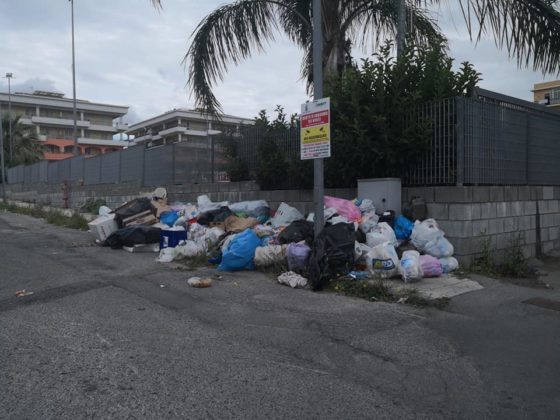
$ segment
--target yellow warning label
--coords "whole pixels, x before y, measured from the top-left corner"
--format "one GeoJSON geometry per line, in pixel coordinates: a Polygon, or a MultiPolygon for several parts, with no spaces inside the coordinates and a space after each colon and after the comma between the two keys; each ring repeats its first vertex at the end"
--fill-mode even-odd
{"type": "Polygon", "coordinates": [[[302,138],[301,140],[303,144],[309,144],[319,142],[330,141],[330,124],[322,124],[324,125],[319,125],[311,127],[303,128],[301,134],[302,138]]]}

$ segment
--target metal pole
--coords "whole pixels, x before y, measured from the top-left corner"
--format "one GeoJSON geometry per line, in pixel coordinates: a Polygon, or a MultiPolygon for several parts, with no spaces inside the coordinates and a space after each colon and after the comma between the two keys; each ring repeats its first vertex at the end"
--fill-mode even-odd
{"type": "Polygon", "coordinates": [[[73,154],[78,155],[77,127],[77,116],[76,93],[76,89],[75,66],[75,54],[74,31],[74,0],[69,0],[71,3],[71,17],[72,39],[72,67],[73,89],[73,143],[74,141],[73,150],[73,154]]]}
{"type": "Polygon", "coordinates": [[[0,151],[1,155],[0,156],[0,160],[2,183],[2,192],[3,202],[5,203],[7,202],[6,198],[5,181],[6,177],[5,176],[5,164],[4,157],[5,153],[3,139],[3,127],[1,123],[2,119],[1,105],[0,108],[0,151]]]}
{"type": "Polygon", "coordinates": [[[406,17],[405,0],[396,0],[397,4],[397,58],[401,57],[404,51],[404,47],[406,32],[406,17]]]}
{"type": "MultiPolygon", "coordinates": [[[[317,100],[323,98],[323,64],[322,59],[323,49],[322,16],[322,0],[313,0],[313,79],[314,99],[317,100]]],[[[314,220],[314,226],[315,238],[320,233],[324,226],[324,171],[323,158],[314,160],[314,207],[315,211],[314,220]]]]}
{"type": "Polygon", "coordinates": [[[11,83],[12,73],[6,73],[6,77],[8,81],[9,97],[9,129],[8,133],[9,151],[10,164],[12,163],[13,157],[13,142],[12,121],[11,100],[11,83]]]}

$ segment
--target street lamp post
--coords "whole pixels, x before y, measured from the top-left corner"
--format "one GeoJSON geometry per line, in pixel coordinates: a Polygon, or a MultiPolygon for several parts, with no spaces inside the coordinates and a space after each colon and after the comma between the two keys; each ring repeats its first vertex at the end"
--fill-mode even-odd
{"type": "Polygon", "coordinates": [[[6,178],[5,175],[5,159],[4,161],[5,153],[3,141],[3,128],[1,122],[1,103],[0,105],[0,166],[2,186],[2,194],[3,202],[6,203],[6,197],[5,182],[6,178]]]}
{"type": "Polygon", "coordinates": [[[69,0],[71,4],[71,20],[72,42],[72,68],[73,90],[73,136],[72,134],[73,142],[73,154],[78,155],[77,127],[77,116],[76,93],[76,89],[75,66],[75,54],[74,31],[74,0],[69,0]]]}
{"type": "Polygon", "coordinates": [[[12,162],[13,156],[13,150],[12,127],[12,123],[11,100],[11,79],[14,75],[11,73],[6,73],[6,77],[8,81],[8,103],[9,125],[8,138],[9,150],[9,154],[10,162],[12,162]]]}

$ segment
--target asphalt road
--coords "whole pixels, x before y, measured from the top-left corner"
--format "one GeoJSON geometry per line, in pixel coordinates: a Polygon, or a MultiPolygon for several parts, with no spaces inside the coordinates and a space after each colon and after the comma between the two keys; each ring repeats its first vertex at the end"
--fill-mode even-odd
{"type": "MultiPolygon", "coordinates": [[[[452,418],[552,419],[560,417],[560,312],[521,303],[528,298],[538,296],[560,300],[558,291],[528,289],[479,278],[487,289],[455,298],[445,311],[394,304],[374,303],[330,294],[291,289],[258,272],[229,274],[208,289],[191,289],[185,282],[192,274],[155,262],[152,254],[134,254],[93,246],[89,234],[51,226],[26,216],[0,212],[0,419],[215,418],[269,419],[452,418]],[[35,294],[17,299],[14,292],[25,288],[35,294]]],[[[560,288],[560,274],[552,273],[548,280],[560,288]]]]}

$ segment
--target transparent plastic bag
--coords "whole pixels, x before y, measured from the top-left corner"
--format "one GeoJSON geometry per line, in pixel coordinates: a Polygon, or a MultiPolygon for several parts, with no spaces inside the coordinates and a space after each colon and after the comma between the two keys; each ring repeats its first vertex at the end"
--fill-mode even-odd
{"type": "Polygon", "coordinates": [[[400,261],[399,268],[399,272],[401,275],[404,282],[407,283],[421,280],[423,276],[422,268],[420,262],[420,255],[418,251],[409,250],[404,252],[400,261]]]}
{"type": "Polygon", "coordinates": [[[393,246],[397,246],[397,240],[394,232],[390,225],[384,222],[381,222],[376,225],[371,232],[366,234],[366,239],[367,245],[373,248],[378,245],[388,242],[393,246]]]}

